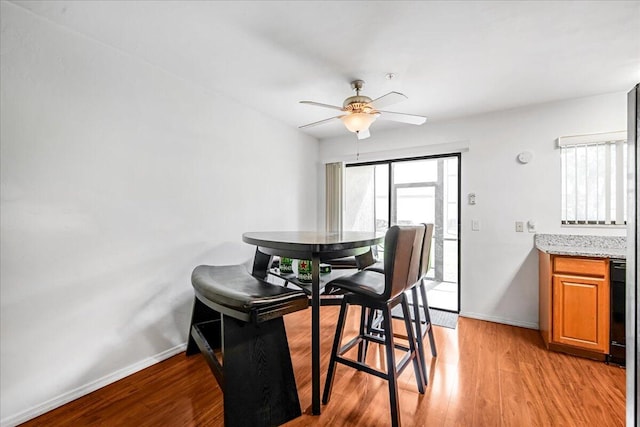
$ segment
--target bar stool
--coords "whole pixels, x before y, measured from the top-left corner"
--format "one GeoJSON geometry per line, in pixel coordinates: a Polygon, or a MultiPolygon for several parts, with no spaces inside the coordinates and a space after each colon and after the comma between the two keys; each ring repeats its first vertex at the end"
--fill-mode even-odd
{"type": "MultiPolygon", "coordinates": [[[[410,288],[412,297],[413,315],[412,319],[414,324],[420,358],[422,365],[422,369],[425,375],[425,386],[428,382],[424,344],[424,339],[428,334],[431,353],[433,357],[437,357],[437,350],[430,315],[425,282],[425,278],[429,268],[429,264],[434,224],[424,224],[424,236],[420,260],[420,265],[418,279],[410,288]],[[420,313],[420,305],[422,305],[422,313],[420,313]]],[[[384,266],[382,262],[378,262],[366,268],[368,270],[384,273],[384,266]]],[[[375,326],[383,320],[379,317],[374,320],[372,311],[367,324],[375,326]]]]}
{"type": "MultiPolygon", "coordinates": [[[[192,276],[195,298],[187,355],[201,351],[223,392],[224,400],[224,423],[226,427],[272,426],[282,424],[301,415],[300,406],[283,319],[285,314],[308,308],[308,299],[304,292],[273,285],[249,273],[245,265],[217,266],[200,265],[194,269],[192,276]],[[221,351],[222,361],[217,357],[221,351]]],[[[264,271],[258,266],[271,258],[257,251],[253,271],[264,271]]]]}
{"type": "Polygon", "coordinates": [[[388,380],[392,426],[399,426],[400,422],[397,377],[412,361],[419,393],[424,394],[424,378],[411,323],[407,298],[404,291],[416,281],[419,266],[424,227],[420,226],[403,227],[393,226],[386,233],[385,240],[384,275],[374,271],[363,270],[351,275],[340,277],[330,283],[347,291],[342,301],[333,344],[323,396],[323,403],[327,404],[330,398],[337,362],[382,378],[388,380]],[[386,350],[386,373],[378,370],[366,364],[362,356],[363,345],[369,341],[384,345],[386,350]],[[362,306],[359,334],[342,347],[342,337],[349,304],[362,306]],[[402,308],[408,340],[408,347],[394,342],[391,309],[400,304],[402,308]],[[372,332],[365,322],[365,310],[381,310],[383,318],[383,336],[372,332]],[[358,345],[358,361],[342,357],[348,351],[358,345]],[[394,349],[401,349],[406,353],[396,366],[394,349]]]}

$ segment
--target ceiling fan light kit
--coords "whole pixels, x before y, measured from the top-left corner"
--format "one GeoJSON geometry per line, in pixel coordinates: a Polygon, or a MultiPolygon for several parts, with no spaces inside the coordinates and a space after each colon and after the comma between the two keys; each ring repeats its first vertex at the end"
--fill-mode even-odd
{"type": "Polygon", "coordinates": [[[406,95],[396,92],[390,92],[374,100],[359,93],[364,85],[364,81],[360,80],[355,80],[351,82],[351,87],[356,91],[356,95],[345,99],[342,107],[310,101],[299,101],[301,103],[333,109],[339,110],[346,114],[326,119],[301,126],[299,128],[305,128],[326,123],[335,119],[340,119],[348,130],[357,134],[358,139],[364,139],[370,137],[369,128],[374,121],[380,116],[387,120],[417,125],[421,125],[426,121],[426,117],[422,116],[377,110],[378,109],[407,99],[406,95]]]}
{"type": "Polygon", "coordinates": [[[375,121],[378,116],[377,114],[373,114],[363,113],[358,112],[342,116],[340,118],[344,124],[347,129],[352,132],[357,133],[361,131],[368,130],[371,124],[375,121]]]}

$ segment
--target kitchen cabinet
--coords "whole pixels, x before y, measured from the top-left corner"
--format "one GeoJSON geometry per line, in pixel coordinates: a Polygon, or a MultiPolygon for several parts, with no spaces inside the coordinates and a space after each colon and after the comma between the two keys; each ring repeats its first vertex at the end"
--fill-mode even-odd
{"type": "Polygon", "coordinates": [[[540,327],[541,334],[548,349],[599,359],[604,359],[609,352],[609,326],[610,304],[609,259],[557,255],[553,255],[540,251],[539,273],[540,287],[539,303],[540,327]]]}

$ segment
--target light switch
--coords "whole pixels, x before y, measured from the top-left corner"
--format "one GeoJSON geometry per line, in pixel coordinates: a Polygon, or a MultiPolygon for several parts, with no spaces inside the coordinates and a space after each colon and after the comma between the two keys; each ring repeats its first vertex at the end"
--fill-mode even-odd
{"type": "Polygon", "coordinates": [[[472,231],[479,231],[480,229],[480,221],[476,219],[475,219],[473,220],[472,221],[472,231]]]}
{"type": "Polygon", "coordinates": [[[515,225],[516,231],[517,232],[523,232],[524,230],[524,223],[521,221],[516,221],[515,225]]]}

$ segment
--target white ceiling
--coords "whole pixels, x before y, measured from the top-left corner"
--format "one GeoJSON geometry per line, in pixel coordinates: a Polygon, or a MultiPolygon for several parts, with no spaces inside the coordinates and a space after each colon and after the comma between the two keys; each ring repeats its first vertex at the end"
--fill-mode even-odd
{"type": "MultiPolygon", "coordinates": [[[[337,115],[336,111],[299,104],[300,99],[338,105],[352,92],[348,83],[357,77],[366,81],[363,94],[375,98],[392,90],[407,94],[409,100],[385,109],[428,116],[429,120],[439,120],[543,102],[628,90],[640,80],[640,1],[588,1],[504,1],[410,1],[344,2],[324,1],[249,2],[165,1],[18,1],[14,3],[52,21],[153,64],[212,93],[220,92],[294,127],[337,115]],[[389,82],[384,76],[391,71],[398,76],[389,82]]],[[[347,133],[339,121],[303,130],[319,139],[347,133]]],[[[372,127],[371,132],[395,126],[411,126],[378,121],[372,127]]]]}

